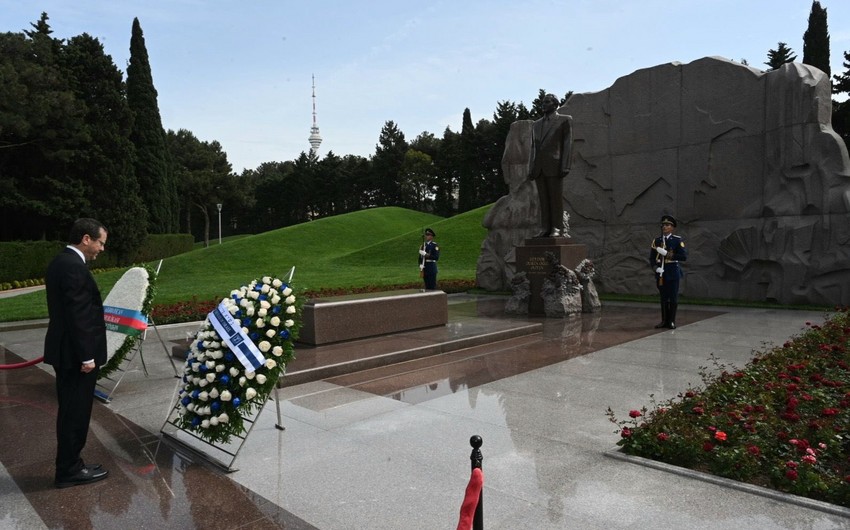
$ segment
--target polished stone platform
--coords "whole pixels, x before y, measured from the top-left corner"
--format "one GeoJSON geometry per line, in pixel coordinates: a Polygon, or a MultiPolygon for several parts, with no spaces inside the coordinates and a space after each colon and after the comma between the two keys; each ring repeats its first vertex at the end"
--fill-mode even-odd
{"type": "MultiPolygon", "coordinates": [[[[151,338],[145,343],[146,378],[138,364],[131,366],[109,405],[96,402],[85,458],[110,469],[109,479],[89,486],[56,490],[52,484],[55,402],[52,372],[44,364],[0,374],[0,528],[157,528],[416,529],[455,528],[469,472],[469,436],[483,436],[485,529],[735,528],[741,530],[779,528],[846,528],[850,518],[608,458],[617,438],[604,413],[609,405],[621,416],[650,401],[668,399],[699,379],[698,371],[712,353],[727,363],[743,364],[765,341],[780,343],[810,322],[823,321],[820,313],[757,309],[680,307],[677,330],[654,330],[658,317],[656,306],[606,303],[601,313],[559,320],[510,318],[501,312],[504,298],[449,296],[449,324],[444,334],[404,335],[359,343],[354,350],[386,352],[428,342],[441,343],[454,333],[469,339],[483,332],[538,325],[539,331],[467,346],[405,361],[286,386],[279,393],[285,431],[276,430],[275,402],[268,403],[237,460],[238,471],[226,474],[161,442],[158,433],[173,401],[177,383],[166,351],[151,338]]],[[[0,365],[37,357],[42,349],[43,321],[0,328],[0,365]]],[[[337,348],[296,351],[304,371],[342,354],[337,348]]],[[[196,324],[159,327],[168,347],[198,328],[196,324]]]]}

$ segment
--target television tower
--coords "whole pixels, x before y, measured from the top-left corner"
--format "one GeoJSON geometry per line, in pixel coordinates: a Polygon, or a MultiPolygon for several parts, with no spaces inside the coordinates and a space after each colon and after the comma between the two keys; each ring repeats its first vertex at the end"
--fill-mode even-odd
{"type": "Polygon", "coordinates": [[[311,146],[311,154],[316,155],[322,142],[322,138],[319,133],[319,128],[317,124],[316,113],[315,77],[313,74],[312,79],[312,101],[313,113],[312,111],[313,123],[311,129],[310,128],[311,133],[308,139],[311,146]]]}

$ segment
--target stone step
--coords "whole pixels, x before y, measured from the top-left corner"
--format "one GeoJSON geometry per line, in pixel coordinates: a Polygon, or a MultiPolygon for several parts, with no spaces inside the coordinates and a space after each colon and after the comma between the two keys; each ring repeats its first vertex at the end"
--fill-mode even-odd
{"type": "Polygon", "coordinates": [[[354,341],[312,348],[308,347],[296,348],[296,359],[290,363],[282,380],[282,386],[291,386],[388,366],[515,338],[542,333],[543,324],[533,322],[478,318],[451,322],[447,326],[354,341]]]}

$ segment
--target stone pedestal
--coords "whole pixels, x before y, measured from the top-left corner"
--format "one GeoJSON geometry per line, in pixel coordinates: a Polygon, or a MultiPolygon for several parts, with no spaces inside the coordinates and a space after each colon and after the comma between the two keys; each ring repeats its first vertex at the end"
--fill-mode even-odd
{"type": "Polygon", "coordinates": [[[544,279],[551,271],[551,266],[546,258],[546,252],[552,252],[559,260],[561,264],[571,269],[575,269],[580,262],[587,257],[587,247],[583,244],[573,243],[572,239],[563,237],[543,237],[539,238],[526,239],[522,245],[516,247],[516,271],[526,273],[530,283],[531,296],[529,304],[529,315],[545,315],[543,301],[541,294],[544,279]]]}
{"type": "Polygon", "coordinates": [[[313,345],[320,345],[417,329],[444,325],[448,322],[447,295],[442,291],[401,290],[395,291],[349,295],[308,300],[303,307],[302,325],[298,342],[313,345]]]}

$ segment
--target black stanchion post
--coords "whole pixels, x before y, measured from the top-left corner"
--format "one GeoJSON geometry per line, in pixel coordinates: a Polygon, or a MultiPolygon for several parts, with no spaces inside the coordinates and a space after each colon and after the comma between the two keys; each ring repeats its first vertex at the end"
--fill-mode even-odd
{"type": "MultiPolygon", "coordinates": [[[[470,444],[472,448],[470,459],[471,459],[471,468],[474,469],[478,468],[483,470],[483,456],[480,449],[483,444],[482,436],[474,435],[470,439],[470,444]]],[[[479,496],[479,497],[473,521],[472,530],[483,530],[483,486],[479,496]]]]}

